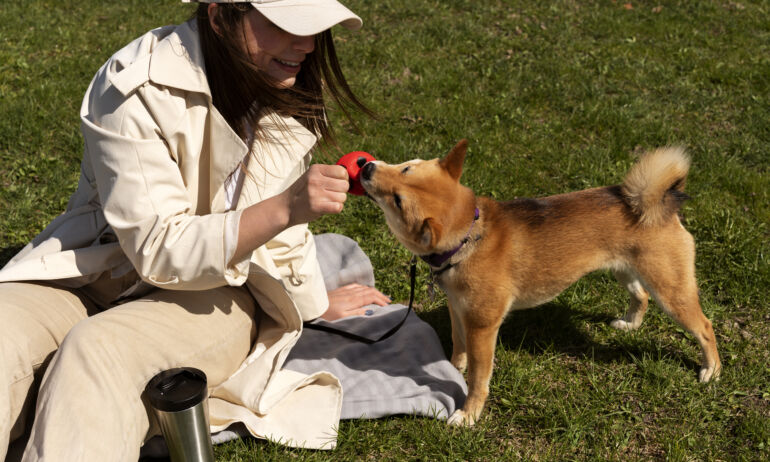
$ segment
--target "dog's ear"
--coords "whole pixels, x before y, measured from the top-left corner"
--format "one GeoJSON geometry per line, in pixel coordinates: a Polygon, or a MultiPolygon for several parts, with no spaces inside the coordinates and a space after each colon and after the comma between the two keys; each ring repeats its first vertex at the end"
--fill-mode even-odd
{"type": "Polygon", "coordinates": [[[421,244],[426,247],[430,248],[434,248],[441,236],[442,226],[436,219],[428,217],[424,220],[421,228],[420,235],[421,244]]]}
{"type": "Polygon", "coordinates": [[[462,171],[464,161],[467,150],[468,142],[466,139],[461,139],[447,155],[439,161],[439,165],[447,171],[453,179],[459,181],[462,171]]]}

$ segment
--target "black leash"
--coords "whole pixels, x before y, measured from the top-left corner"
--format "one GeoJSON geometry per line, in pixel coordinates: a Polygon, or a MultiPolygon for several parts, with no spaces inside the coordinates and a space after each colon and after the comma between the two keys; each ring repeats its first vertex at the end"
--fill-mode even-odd
{"type": "Polygon", "coordinates": [[[416,276],[416,257],[412,256],[410,271],[410,293],[408,309],[404,318],[393,327],[377,339],[372,339],[339,329],[323,324],[316,324],[308,322],[303,322],[304,328],[327,332],[360,342],[368,344],[373,344],[389,338],[400,329],[413,309],[414,292],[416,276]]]}

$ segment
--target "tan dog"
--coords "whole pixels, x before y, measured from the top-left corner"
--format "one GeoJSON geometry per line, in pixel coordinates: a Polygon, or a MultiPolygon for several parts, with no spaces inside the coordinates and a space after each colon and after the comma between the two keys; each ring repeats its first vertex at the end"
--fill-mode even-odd
{"type": "Polygon", "coordinates": [[[586,273],[600,269],[610,269],[631,295],[630,307],[623,318],[612,321],[611,326],[627,330],[639,328],[651,294],[663,310],[696,338],[702,349],[701,383],[718,377],[721,366],[711,322],[702,314],[694,272],[694,240],[681,224],[677,213],[686,196],[683,191],[690,160],[681,148],[665,148],[646,154],[634,165],[621,185],[590,189],[536,199],[519,199],[504,203],[478,196],[459,183],[468,142],[461,140],[444,159],[414,160],[393,166],[380,161],[367,163],[360,174],[363,187],[383,211],[389,228],[405,247],[428,262],[447,296],[452,325],[452,363],[462,372],[467,365],[468,396],[465,405],[451,416],[448,423],[472,425],[478,418],[487,397],[497,333],[508,311],[527,308],[546,303],[586,273]]]}

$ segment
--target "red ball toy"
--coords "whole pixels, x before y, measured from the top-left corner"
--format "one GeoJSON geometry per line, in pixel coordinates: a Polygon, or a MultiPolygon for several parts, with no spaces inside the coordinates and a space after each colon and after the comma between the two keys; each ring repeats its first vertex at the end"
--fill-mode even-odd
{"type": "Polygon", "coordinates": [[[335,164],[345,167],[348,173],[350,185],[348,192],[355,195],[364,195],[365,191],[360,182],[359,177],[362,167],[368,162],[374,161],[376,159],[368,153],[363,151],[354,151],[342,156],[335,164]]]}

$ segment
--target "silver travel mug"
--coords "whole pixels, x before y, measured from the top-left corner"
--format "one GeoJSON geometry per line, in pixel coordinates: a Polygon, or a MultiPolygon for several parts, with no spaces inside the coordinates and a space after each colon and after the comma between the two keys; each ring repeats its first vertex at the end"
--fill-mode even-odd
{"type": "Polygon", "coordinates": [[[159,373],[148,382],[145,390],[149,401],[154,410],[169,451],[171,462],[215,462],[209,425],[206,375],[198,369],[185,367],[170,369],[159,373]]]}

